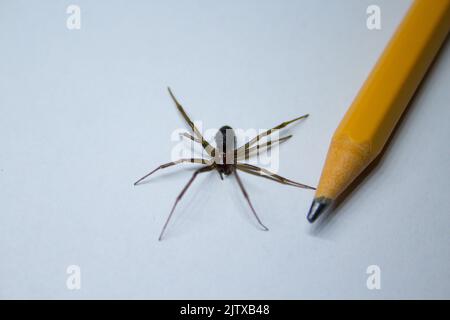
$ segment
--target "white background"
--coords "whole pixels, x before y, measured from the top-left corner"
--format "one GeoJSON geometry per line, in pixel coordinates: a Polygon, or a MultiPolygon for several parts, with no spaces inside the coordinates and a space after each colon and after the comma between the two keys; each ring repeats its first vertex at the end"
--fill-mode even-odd
{"type": "Polygon", "coordinates": [[[316,225],[310,225],[305,217],[314,193],[241,174],[255,207],[270,232],[260,232],[233,176],[222,182],[214,171],[199,177],[180,204],[162,242],[156,240],[174,200],[197,166],[185,165],[165,170],[138,188],[131,183],[158,165],[170,160],[172,131],[185,126],[165,90],[169,84],[194,120],[201,120],[206,128],[218,128],[225,124],[238,128],[267,128],[308,112],[312,117],[287,131],[295,136],[280,148],[280,174],[301,182],[317,185],[331,135],[408,8],[411,0],[253,1],[0,1],[0,8],[0,298],[450,298],[449,190],[450,49],[447,43],[408,110],[383,157],[334,214],[316,225]],[[382,7],[382,31],[371,31],[366,28],[366,9],[372,3],[382,7]],[[66,8],[70,3],[81,6],[81,30],[66,29],[66,8]],[[381,267],[381,290],[366,289],[366,268],[373,263],[381,267]],[[82,274],[81,290],[66,289],[67,265],[80,265],[82,274]]]}

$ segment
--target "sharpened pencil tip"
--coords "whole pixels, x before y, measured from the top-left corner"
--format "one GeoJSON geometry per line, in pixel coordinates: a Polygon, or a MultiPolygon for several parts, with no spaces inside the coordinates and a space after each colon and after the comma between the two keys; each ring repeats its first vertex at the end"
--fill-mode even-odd
{"type": "Polygon", "coordinates": [[[328,210],[332,203],[332,200],[328,198],[320,197],[314,199],[308,213],[307,218],[310,223],[311,223],[315,222],[320,215],[324,212],[328,210]]]}

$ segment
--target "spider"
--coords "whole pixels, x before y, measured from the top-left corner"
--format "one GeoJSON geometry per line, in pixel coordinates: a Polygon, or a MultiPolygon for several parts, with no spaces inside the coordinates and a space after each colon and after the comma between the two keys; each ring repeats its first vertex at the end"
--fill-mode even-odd
{"type": "Polygon", "coordinates": [[[224,126],[219,129],[214,138],[217,147],[215,148],[206,140],[203,137],[200,132],[188,116],[182,106],[175,97],[170,88],[167,89],[177,108],[194,133],[194,136],[188,133],[182,133],[181,135],[197,143],[201,144],[203,148],[210,157],[210,159],[196,158],[184,158],[171,162],[166,163],[161,165],[135,182],[134,185],[137,185],[145,179],[157,171],[171,166],[183,163],[194,163],[206,165],[196,170],[188,182],[177,197],[161,231],[158,240],[161,241],[168,224],[178,203],[196,178],[198,174],[215,170],[219,173],[221,179],[223,180],[223,175],[227,176],[234,174],[241,190],[253,214],[262,230],[267,231],[269,230],[262,222],[258,216],[251,202],[247,192],[238,173],[238,170],[243,172],[272,180],[283,184],[301,188],[315,190],[315,188],[301,183],[296,182],[273,173],[266,169],[262,168],[246,163],[239,162],[258,152],[264,148],[269,149],[274,142],[279,144],[289,139],[292,135],[286,136],[273,141],[269,141],[259,144],[261,138],[268,137],[274,132],[283,128],[294,122],[307,118],[308,114],[301,116],[289,121],[286,121],[258,135],[241,147],[236,148],[236,138],[234,130],[229,126],[224,126]]]}

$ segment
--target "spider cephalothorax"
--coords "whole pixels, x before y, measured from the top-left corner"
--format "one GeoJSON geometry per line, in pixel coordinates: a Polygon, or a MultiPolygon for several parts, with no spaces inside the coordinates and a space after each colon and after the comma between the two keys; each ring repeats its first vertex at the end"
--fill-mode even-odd
{"type": "Polygon", "coordinates": [[[194,135],[187,133],[181,134],[193,141],[201,144],[210,159],[198,158],[184,158],[161,165],[134,183],[136,185],[156,171],[167,167],[186,162],[203,164],[206,165],[196,170],[191,178],[178,196],[167,219],[159,236],[160,241],[177,204],[199,173],[217,170],[222,178],[222,174],[229,175],[234,173],[241,190],[249,205],[255,217],[262,229],[267,231],[268,229],[261,221],[254,209],[237,171],[242,171],[246,173],[262,177],[284,184],[307,189],[314,189],[313,187],[290,180],[273,173],[266,169],[255,166],[241,161],[246,160],[255,153],[271,147],[272,145],[281,143],[292,137],[291,135],[274,140],[262,143],[261,139],[269,136],[274,132],[281,129],[294,122],[307,117],[309,115],[305,115],[283,123],[258,135],[244,145],[238,148],[236,144],[236,138],[234,130],[229,126],[225,126],[221,127],[215,136],[216,148],[212,147],[207,140],[205,140],[188,116],[169,88],[168,89],[169,93],[178,109],[192,130],[194,135]]]}

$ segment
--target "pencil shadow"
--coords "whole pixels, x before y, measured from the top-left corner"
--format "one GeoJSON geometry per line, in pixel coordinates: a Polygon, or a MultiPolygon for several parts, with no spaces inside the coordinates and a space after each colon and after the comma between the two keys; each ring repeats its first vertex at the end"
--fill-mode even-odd
{"type": "Polygon", "coordinates": [[[316,221],[310,228],[309,233],[314,236],[324,236],[326,233],[336,221],[335,220],[336,216],[345,214],[345,209],[346,205],[354,197],[358,190],[366,180],[369,180],[371,176],[376,174],[378,170],[382,167],[383,163],[389,155],[390,150],[394,147],[399,136],[408,118],[417,106],[417,102],[426,90],[427,84],[427,78],[432,76],[433,72],[437,69],[437,65],[439,64],[440,56],[444,55],[450,50],[449,35],[447,37],[418,87],[401,117],[398,122],[381,153],[372,162],[350,185],[335,201],[331,209],[316,221]]]}
{"type": "Polygon", "coordinates": [[[324,235],[331,226],[336,222],[335,220],[336,216],[345,214],[345,206],[354,196],[358,190],[363,185],[364,181],[368,180],[373,175],[380,169],[381,165],[384,160],[381,153],[350,185],[335,201],[332,207],[313,224],[311,225],[310,234],[317,236],[324,235]]]}

